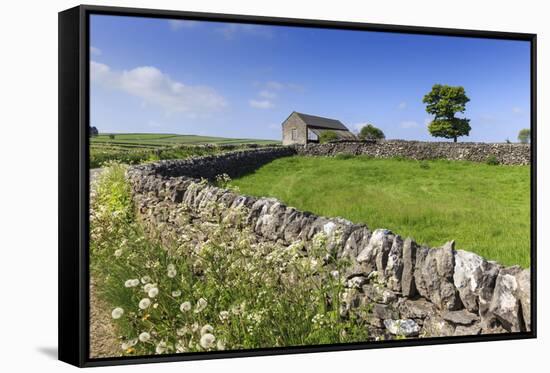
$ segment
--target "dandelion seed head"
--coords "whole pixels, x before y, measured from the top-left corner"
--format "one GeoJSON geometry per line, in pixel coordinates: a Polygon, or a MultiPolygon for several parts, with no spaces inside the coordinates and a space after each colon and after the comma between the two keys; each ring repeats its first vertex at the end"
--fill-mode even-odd
{"type": "Polygon", "coordinates": [[[200,344],[202,348],[207,349],[208,349],[212,348],[216,339],[214,335],[209,333],[205,333],[200,339],[200,344]]]}
{"type": "Polygon", "coordinates": [[[114,251],[114,256],[118,258],[119,257],[122,255],[123,251],[122,249],[118,249],[114,251]]]}
{"type": "Polygon", "coordinates": [[[207,306],[207,300],[204,298],[200,298],[197,302],[194,312],[197,313],[199,313],[203,311],[207,306]]]}
{"type": "Polygon", "coordinates": [[[173,297],[177,297],[181,296],[181,291],[179,290],[174,290],[176,291],[172,291],[172,293],[171,293],[173,297]]]}
{"type": "Polygon", "coordinates": [[[174,269],[175,270],[168,270],[167,275],[169,278],[173,278],[176,277],[177,273],[178,272],[174,269]]]}
{"type": "Polygon", "coordinates": [[[143,332],[138,336],[139,341],[143,342],[147,342],[149,341],[151,337],[149,333],[147,332],[143,332]]]}
{"type": "Polygon", "coordinates": [[[226,349],[226,346],[224,341],[220,340],[219,339],[216,345],[217,349],[218,350],[222,351],[226,349]]]}
{"type": "Polygon", "coordinates": [[[184,302],[180,305],[180,311],[182,312],[186,312],[191,310],[191,303],[188,301],[184,302]]]}
{"type": "Polygon", "coordinates": [[[149,289],[147,293],[150,298],[154,298],[158,295],[159,291],[157,287],[153,287],[149,289]]]}
{"type": "Polygon", "coordinates": [[[144,298],[140,300],[139,304],[139,308],[143,310],[147,309],[151,304],[151,300],[148,298],[144,298]]]}
{"type": "Polygon", "coordinates": [[[161,342],[160,341],[156,347],[155,351],[157,354],[161,354],[167,351],[167,346],[166,342],[162,341],[161,342]]]}
{"type": "Polygon", "coordinates": [[[208,333],[212,333],[214,329],[211,325],[207,324],[202,327],[200,332],[201,336],[206,334],[208,333]]]}
{"type": "Polygon", "coordinates": [[[119,307],[116,307],[116,308],[112,310],[112,314],[111,314],[113,319],[119,319],[124,313],[124,312],[123,308],[119,307]]]}
{"type": "Polygon", "coordinates": [[[151,278],[148,276],[144,276],[141,278],[141,282],[142,284],[146,284],[150,282],[151,282],[151,278]]]}

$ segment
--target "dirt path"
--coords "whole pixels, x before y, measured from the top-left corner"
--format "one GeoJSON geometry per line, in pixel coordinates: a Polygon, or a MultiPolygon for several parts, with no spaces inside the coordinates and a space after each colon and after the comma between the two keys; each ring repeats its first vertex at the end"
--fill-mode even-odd
{"type": "MultiPolygon", "coordinates": [[[[90,313],[89,317],[90,327],[90,357],[93,358],[121,356],[120,342],[111,318],[111,307],[99,297],[96,291],[97,284],[92,276],[90,283],[89,292],[90,290],[90,313]]],[[[101,171],[101,169],[92,169],[90,172],[90,181],[93,181],[101,171]]]]}
{"type": "Polygon", "coordinates": [[[111,321],[110,308],[107,303],[98,297],[95,288],[96,284],[92,278],[90,285],[90,358],[108,357],[121,356],[121,351],[120,344],[114,327],[111,321]]]}

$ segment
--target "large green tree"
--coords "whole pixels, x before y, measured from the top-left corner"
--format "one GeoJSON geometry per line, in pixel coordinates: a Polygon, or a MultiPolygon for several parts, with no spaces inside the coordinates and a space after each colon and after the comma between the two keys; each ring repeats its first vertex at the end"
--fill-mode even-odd
{"type": "Polygon", "coordinates": [[[471,121],[466,118],[459,118],[455,116],[458,113],[464,113],[467,104],[470,100],[466,95],[464,88],[460,86],[454,86],[435,84],[430,92],[424,96],[423,101],[426,105],[426,111],[435,117],[428,126],[428,130],[432,136],[453,139],[456,143],[458,137],[464,136],[468,136],[471,129],[469,122],[471,121]]]}
{"type": "Polygon", "coordinates": [[[521,131],[520,129],[518,136],[518,140],[522,143],[529,143],[531,135],[530,130],[531,129],[522,129],[521,131]]]}
{"type": "Polygon", "coordinates": [[[382,130],[376,127],[371,124],[366,124],[368,125],[363,126],[360,131],[359,134],[359,138],[363,140],[368,139],[385,139],[385,136],[382,130]]]}

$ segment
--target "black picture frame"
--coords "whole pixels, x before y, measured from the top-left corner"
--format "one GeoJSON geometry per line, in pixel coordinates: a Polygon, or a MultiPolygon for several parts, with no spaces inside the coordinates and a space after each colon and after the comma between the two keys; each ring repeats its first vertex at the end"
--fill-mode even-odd
{"type": "Polygon", "coordinates": [[[536,181],[537,121],[536,52],[537,38],[536,34],[377,24],[349,22],[206,13],[164,10],[81,5],[59,13],[59,101],[59,207],[59,244],[58,249],[59,277],[59,360],[81,367],[241,357],[396,347],[537,338],[537,315],[536,278],[537,273],[536,248],[536,181]],[[89,270],[88,266],[89,196],[89,66],[89,17],[93,14],[230,22],[373,31],[529,41],[531,48],[531,100],[530,105],[532,144],[531,149],[531,315],[531,332],[469,336],[411,339],[396,341],[274,348],[178,354],[155,356],[118,357],[89,359],[89,270]]]}

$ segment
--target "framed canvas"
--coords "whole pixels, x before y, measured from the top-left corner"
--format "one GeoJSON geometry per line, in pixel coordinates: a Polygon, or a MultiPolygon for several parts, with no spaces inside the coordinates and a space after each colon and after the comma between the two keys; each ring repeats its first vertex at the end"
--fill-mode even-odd
{"type": "Polygon", "coordinates": [[[59,13],[59,360],[82,367],[157,362],[535,338],[536,329],[536,35],[532,34],[109,7],[80,6],[59,13]]]}

